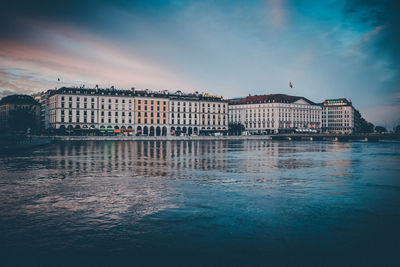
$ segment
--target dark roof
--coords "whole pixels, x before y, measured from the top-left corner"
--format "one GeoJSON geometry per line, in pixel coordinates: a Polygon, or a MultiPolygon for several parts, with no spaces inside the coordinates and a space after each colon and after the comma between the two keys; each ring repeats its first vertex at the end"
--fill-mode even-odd
{"type": "Polygon", "coordinates": [[[167,98],[169,95],[169,93],[165,91],[163,92],[153,92],[149,90],[137,90],[134,92],[134,96],[149,97],[167,98]]]}
{"type": "Polygon", "coordinates": [[[109,89],[102,89],[94,88],[96,89],[86,88],[77,88],[63,87],[55,90],[51,90],[51,91],[50,95],[59,94],[70,94],[91,95],[107,95],[126,96],[134,96],[135,91],[131,90],[127,90],[109,89]]]}
{"type": "Polygon", "coordinates": [[[33,97],[29,95],[10,95],[5,97],[4,97],[0,100],[0,104],[26,104],[37,105],[41,105],[36,101],[35,101],[33,97]]]}
{"type": "Polygon", "coordinates": [[[94,89],[88,88],[77,88],[63,87],[55,90],[50,90],[50,95],[61,94],[68,94],[91,95],[108,95],[138,97],[151,97],[166,98],[188,100],[202,100],[219,101],[226,102],[222,97],[218,97],[205,94],[196,94],[198,93],[190,94],[185,94],[179,91],[175,93],[171,93],[165,90],[164,91],[156,92],[147,89],[145,90],[121,90],[110,88],[112,89],[102,89],[98,88],[94,89]]]}
{"type": "Polygon", "coordinates": [[[229,102],[230,105],[250,104],[265,103],[292,103],[297,101],[301,99],[312,105],[316,105],[315,103],[311,101],[306,98],[297,96],[293,96],[282,94],[270,94],[268,95],[256,95],[252,96],[250,95],[247,97],[230,99],[229,102]]]}

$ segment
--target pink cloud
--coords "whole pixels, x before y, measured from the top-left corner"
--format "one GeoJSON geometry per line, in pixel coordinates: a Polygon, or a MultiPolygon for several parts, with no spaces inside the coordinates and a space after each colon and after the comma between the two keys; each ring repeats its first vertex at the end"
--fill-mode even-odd
{"type": "MultiPolygon", "coordinates": [[[[47,37],[43,42],[35,43],[36,42],[25,43],[8,41],[0,44],[0,68],[4,70],[20,69],[31,72],[33,76],[37,76],[39,80],[46,80],[46,83],[54,80],[54,86],[57,86],[56,80],[58,76],[67,84],[85,83],[91,85],[98,84],[102,86],[108,86],[113,85],[121,87],[130,87],[134,86],[165,89],[179,88],[183,86],[194,87],[167,67],[144,59],[137,55],[130,49],[122,44],[114,43],[70,27],[57,25],[43,27],[42,23],[37,25],[43,35],[47,37]]],[[[19,87],[24,86],[30,88],[35,86],[34,79],[23,81],[18,81],[19,87]]],[[[0,87],[10,89],[9,83],[0,87]]]]}
{"type": "Polygon", "coordinates": [[[384,25],[381,25],[374,28],[374,29],[362,35],[356,42],[352,47],[350,50],[351,53],[353,53],[359,50],[362,46],[370,41],[372,37],[380,33],[385,27],[384,25]]]}
{"type": "Polygon", "coordinates": [[[285,0],[271,0],[267,2],[269,24],[275,27],[280,28],[285,26],[287,21],[287,13],[286,9],[285,0]]]}

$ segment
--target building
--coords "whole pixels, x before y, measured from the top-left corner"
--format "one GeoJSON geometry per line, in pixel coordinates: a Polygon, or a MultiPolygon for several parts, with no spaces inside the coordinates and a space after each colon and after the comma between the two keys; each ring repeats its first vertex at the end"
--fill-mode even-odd
{"type": "Polygon", "coordinates": [[[161,92],[153,92],[149,90],[142,91],[135,91],[135,115],[136,119],[135,123],[136,127],[136,131],[138,135],[153,136],[167,136],[169,131],[168,132],[169,120],[168,122],[169,114],[169,96],[167,91],[161,92]]]}
{"type": "Polygon", "coordinates": [[[352,107],[352,102],[344,98],[337,99],[333,99],[325,100],[321,103],[322,109],[322,131],[325,132],[331,133],[350,134],[354,133],[355,127],[355,110],[353,106],[352,107]]]}
{"type": "Polygon", "coordinates": [[[40,105],[40,131],[42,132],[49,128],[49,99],[48,101],[51,91],[52,90],[48,90],[48,91],[41,92],[36,94],[33,94],[32,96],[40,105]]]}
{"type": "Polygon", "coordinates": [[[200,134],[217,134],[215,133],[223,134],[227,134],[228,128],[228,101],[223,99],[221,96],[218,96],[206,94],[199,95],[200,107],[200,125],[199,123],[200,134]]]}
{"type": "Polygon", "coordinates": [[[321,106],[303,97],[280,94],[271,94],[267,95],[257,95],[241,98],[237,98],[229,100],[229,123],[239,123],[244,125],[246,131],[253,133],[279,133],[302,132],[319,132],[321,125],[321,114],[322,110],[321,106]]]}
{"type": "Polygon", "coordinates": [[[1,131],[27,132],[31,131],[38,131],[40,124],[40,104],[32,97],[28,95],[11,95],[5,97],[0,100],[0,127],[1,131]]]}
{"type": "Polygon", "coordinates": [[[200,117],[200,98],[198,93],[192,94],[183,94],[180,90],[175,93],[169,95],[169,119],[170,131],[171,135],[199,135],[200,117]]]}
{"type": "Polygon", "coordinates": [[[49,127],[58,131],[78,131],[95,132],[100,131],[106,134],[121,133],[131,135],[162,136],[173,135],[226,134],[228,130],[228,104],[222,97],[196,93],[190,94],[185,94],[179,91],[172,93],[165,91],[155,92],[148,90],[124,90],[106,89],[64,88],[50,91],[47,102],[48,106],[49,127]]]}
{"type": "Polygon", "coordinates": [[[57,90],[51,90],[49,98],[49,127],[58,130],[73,130],[78,131],[83,130],[87,131],[96,130],[106,133],[126,133],[132,135],[134,131],[134,91],[130,90],[100,89],[69,88],[64,87],[57,90]]]}

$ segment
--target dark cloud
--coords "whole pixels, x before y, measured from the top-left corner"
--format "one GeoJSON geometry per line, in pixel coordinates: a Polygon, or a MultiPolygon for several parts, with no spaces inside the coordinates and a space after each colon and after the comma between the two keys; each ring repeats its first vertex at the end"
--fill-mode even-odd
{"type": "Polygon", "coordinates": [[[157,1],[113,0],[43,0],[39,1],[25,0],[1,0],[0,17],[0,39],[15,38],[21,38],[30,29],[26,27],[29,21],[59,22],[73,24],[82,27],[101,27],[101,24],[111,18],[114,15],[107,13],[107,9],[114,7],[124,10],[128,10],[136,12],[140,12],[151,7],[151,4],[157,4],[157,1]]]}
{"type": "Polygon", "coordinates": [[[354,24],[359,27],[367,27],[373,29],[379,29],[379,32],[376,32],[374,38],[365,48],[369,50],[378,56],[386,58],[390,68],[400,71],[400,0],[351,0],[346,2],[344,13],[346,19],[356,23],[354,24]]]}

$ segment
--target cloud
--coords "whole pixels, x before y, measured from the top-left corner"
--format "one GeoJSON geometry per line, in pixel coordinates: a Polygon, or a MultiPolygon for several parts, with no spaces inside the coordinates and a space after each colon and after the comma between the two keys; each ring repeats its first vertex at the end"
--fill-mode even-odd
{"type": "Polygon", "coordinates": [[[362,38],[361,43],[369,43],[369,45],[362,48],[366,50],[366,53],[372,53],[376,56],[385,58],[389,67],[400,71],[400,2],[396,0],[371,0],[367,1],[361,0],[351,0],[346,2],[344,13],[346,19],[352,22],[358,27],[362,27],[369,30],[362,38]],[[372,36],[374,39],[372,42],[372,36]]]}
{"type": "MultiPolygon", "coordinates": [[[[126,87],[134,86],[165,89],[170,89],[175,86],[190,86],[191,84],[179,77],[166,66],[161,66],[137,55],[128,47],[118,43],[109,41],[89,33],[80,31],[64,25],[46,26],[37,31],[46,39],[46,45],[32,43],[28,44],[12,41],[3,41],[0,47],[0,66],[4,69],[21,69],[28,73],[30,69],[33,76],[42,77],[55,81],[59,77],[67,83],[75,84],[79,82],[94,85],[108,86],[112,85],[126,87]]],[[[3,78],[18,80],[8,75],[3,78]]],[[[20,76],[21,80],[27,80],[25,76],[20,76]]],[[[52,87],[57,86],[54,82],[52,87]]]]}
{"type": "Polygon", "coordinates": [[[269,0],[267,3],[268,12],[268,16],[270,25],[272,25],[277,28],[282,28],[286,25],[288,17],[286,9],[287,9],[286,5],[285,0],[269,0]]]}

